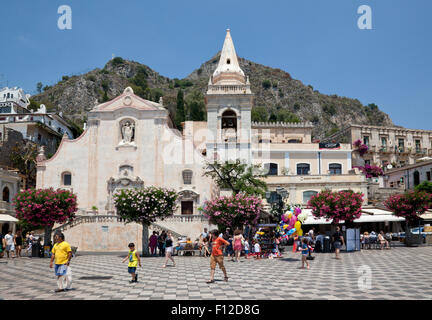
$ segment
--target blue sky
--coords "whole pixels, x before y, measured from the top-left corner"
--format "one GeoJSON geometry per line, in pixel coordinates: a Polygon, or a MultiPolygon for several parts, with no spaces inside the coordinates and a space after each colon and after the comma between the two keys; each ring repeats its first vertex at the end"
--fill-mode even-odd
{"type": "Polygon", "coordinates": [[[432,0],[315,0],[290,1],[220,0],[216,1],[200,0],[167,1],[127,0],[119,1],[49,0],[8,1],[0,22],[0,35],[2,42],[0,53],[0,86],[20,86],[33,95],[36,90],[36,83],[40,81],[45,85],[55,84],[64,75],[82,74],[97,67],[102,68],[113,54],[145,64],[165,76],[183,78],[221,49],[226,29],[230,28],[238,55],[258,63],[285,70],[295,78],[325,94],[336,94],[358,99],[364,104],[375,103],[390,116],[395,124],[410,128],[432,130],[431,76],[432,66],[432,0]],[[357,10],[360,5],[368,5],[372,8],[373,30],[360,30],[357,26],[358,15],[357,10]],[[58,6],[68,4],[72,9],[72,30],[58,30],[58,6]]]}

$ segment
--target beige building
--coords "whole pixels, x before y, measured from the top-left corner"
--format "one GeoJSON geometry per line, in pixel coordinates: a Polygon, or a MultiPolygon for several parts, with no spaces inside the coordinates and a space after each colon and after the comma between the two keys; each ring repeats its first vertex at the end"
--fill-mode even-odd
{"type": "MultiPolygon", "coordinates": [[[[354,124],[325,139],[327,141],[334,141],[348,143],[353,143],[358,140],[360,140],[369,147],[368,151],[363,157],[364,161],[372,165],[377,165],[386,168],[390,165],[389,169],[415,164],[416,160],[426,157],[432,157],[432,130],[424,130],[408,129],[400,127],[384,127],[354,124]]],[[[358,153],[353,153],[353,159],[356,165],[362,165],[362,161],[358,153]]]]}
{"type": "Polygon", "coordinates": [[[183,134],[173,128],[169,113],[161,101],[157,103],[141,99],[133,93],[132,88],[126,88],[123,94],[113,100],[95,107],[88,115],[88,127],[78,139],[71,140],[64,136],[58,151],[51,159],[47,160],[42,151],[38,158],[37,188],[49,187],[70,189],[78,195],[79,216],[74,222],[58,227],[65,232],[68,241],[83,251],[124,251],[128,243],[133,241],[141,245],[141,227],[136,224],[124,225],[114,212],[113,195],[119,189],[154,185],[176,189],[179,195],[179,208],[173,217],[152,224],[151,230],[172,230],[176,236],[183,235],[195,239],[205,227],[210,227],[207,220],[197,210],[204,202],[219,195],[219,191],[211,180],[202,176],[205,161],[240,159],[250,164],[260,164],[268,174],[266,180],[271,191],[282,186],[289,192],[290,202],[294,204],[306,204],[310,197],[326,187],[336,191],[349,189],[363,192],[367,199],[367,187],[365,177],[352,169],[351,144],[326,144],[312,143],[312,125],[308,123],[251,123],[253,100],[249,79],[240,68],[232,39],[228,29],[217,69],[209,80],[206,96],[207,122],[184,122],[183,134]]]}

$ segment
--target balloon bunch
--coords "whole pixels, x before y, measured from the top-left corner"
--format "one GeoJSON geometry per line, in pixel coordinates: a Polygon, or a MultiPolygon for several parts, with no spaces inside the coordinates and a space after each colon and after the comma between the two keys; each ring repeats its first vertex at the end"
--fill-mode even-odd
{"type": "Polygon", "coordinates": [[[304,231],[301,229],[302,223],[306,220],[308,216],[306,212],[302,213],[301,208],[297,207],[291,209],[282,215],[282,220],[279,224],[276,231],[280,233],[280,237],[288,239],[289,236],[297,236],[295,235],[302,236],[304,231]]]}

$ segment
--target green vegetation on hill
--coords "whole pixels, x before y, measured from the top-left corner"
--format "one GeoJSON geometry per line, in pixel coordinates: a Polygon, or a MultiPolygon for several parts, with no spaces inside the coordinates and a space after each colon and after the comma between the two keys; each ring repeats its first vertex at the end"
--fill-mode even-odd
{"type": "MultiPolygon", "coordinates": [[[[172,79],[162,76],[145,65],[118,57],[109,61],[103,69],[96,69],[83,75],[69,77],[65,76],[59,83],[53,86],[45,86],[42,92],[32,97],[35,102],[57,107],[61,111],[78,124],[96,104],[113,98],[121,94],[127,86],[131,86],[135,93],[142,98],[158,102],[160,97],[163,97],[164,105],[172,114],[178,127],[182,120],[202,120],[206,117],[204,98],[209,78],[216,68],[219,60],[219,54],[206,62],[184,79],[172,79]],[[180,88],[182,92],[183,103],[177,101],[180,88]],[[183,104],[183,111],[179,111],[177,117],[177,108],[183,104]]],[[[240,68],[249,76],[255,106],[252,110],[252,121],[286,121],[290,122],[307,121],[312,121],[316,125],[313,132],[314,138],[320,139],[337,128],[344,127],[351,123],[378,125],[393,125],[390,118],[374,104],[363,106],[358,100],[334,95],[327,95],[320,93],[311,86],[294,79],[285,71],[264,66],[239,57],[240,68]]]]}

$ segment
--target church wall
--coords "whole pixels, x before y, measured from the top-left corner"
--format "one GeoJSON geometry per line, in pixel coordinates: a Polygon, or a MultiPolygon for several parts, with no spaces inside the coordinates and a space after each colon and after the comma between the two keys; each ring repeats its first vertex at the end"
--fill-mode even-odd
{"type": "Polygon", "coordinates": [[[89,132],[85,131],[79,138],[72,140],[63,139],[60,146],[55,155],[44,163],[45,167],[38,167],[36,188],[48,188],[52,187],[55,189],[59,188],[72,190],[78,197],[78,208],[86,208],[88,200],[87,196],[88,192],[88,178],[86,174],[88,169],[89,132]],[[63,186],[62,175],[65,171],[71,173],[72,177],[72,186],[63,186]]]}

